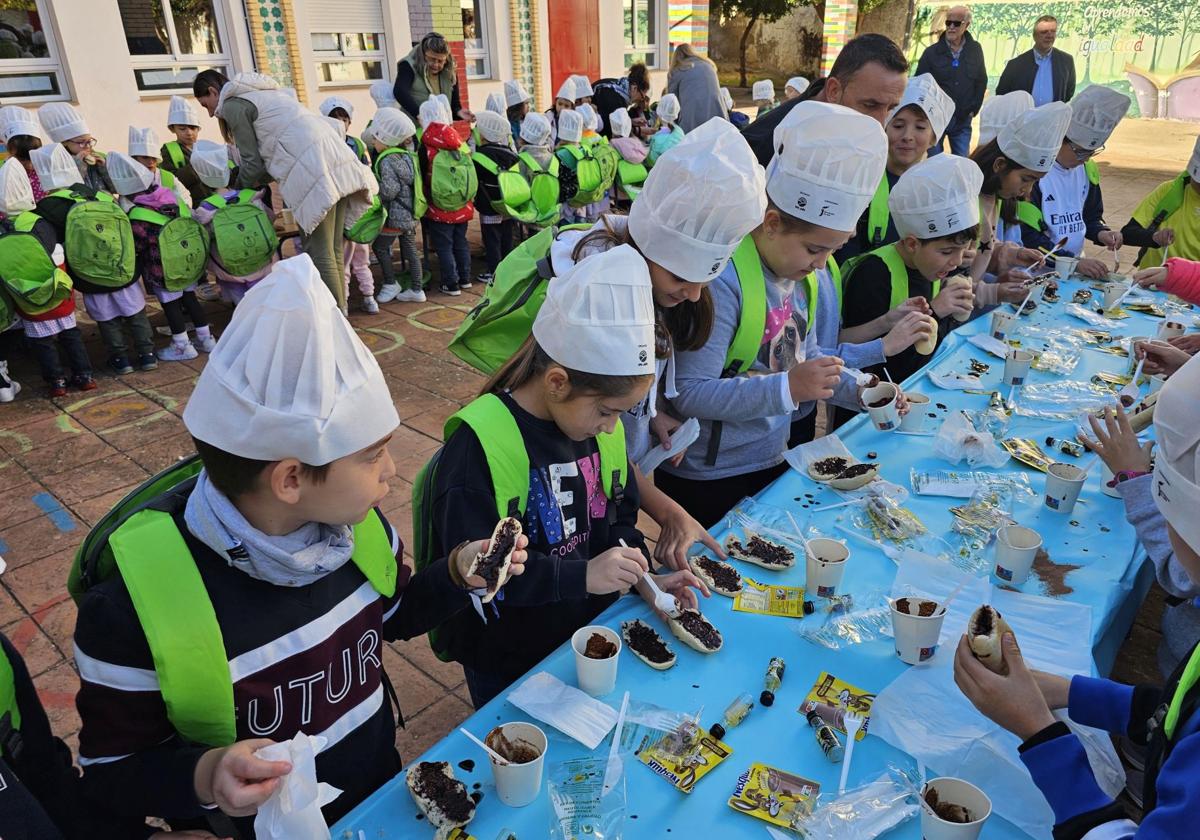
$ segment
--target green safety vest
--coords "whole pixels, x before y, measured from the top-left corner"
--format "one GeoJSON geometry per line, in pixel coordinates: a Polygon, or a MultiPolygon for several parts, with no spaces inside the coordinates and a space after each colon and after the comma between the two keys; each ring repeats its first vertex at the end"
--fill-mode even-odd
{"type": "MultiPolygon", "coordinates": [[[[856,269],[867,256],[873,255],[881,259],[889,269],[891,290],[890,292],[889,309],[894,309],[908,299],[910,290],[908,270],[894,242],[864,254],[856,256],[848,262],[846,270],[847,281],[851,279],[856,269]]],[[[936,297],[941,291],[941,280],[933,280],[931,297],[936,297]]],[[[840,284],[838,284],[839,293],[843,291],[840,284]]],[[[838,303],[843,304],[845,299],[840,299],[838,303]]]]}
{"type": "Polygon", "coordinates": [[[1191,718],[1200,706],[1200,645],[1196,645],[1168,682],[1163,693],[1164,699],[1147,722],[1147,729],[1150,734],[1149,749],[1146,756],[1143,795],[1145,811],[1149,813],[1157,804],[1157,782],[1158,776],[1177,740],[1181,726],[1191,718]]]}
{"type": "Polygon", "coordinates": [[[166,151],[169,161],[176,170],[181,169],[186,163],[186,157],[181,145],[178,141],[168,141],[163,147],[166,151]]]}
{"type": "MultiPolygon", "coordinates": [[[[1145,227],[1150,234],[1156,233],[1167,219],[1182,207],[1185,199],[1185,192],[1191,182],[1191,178],[1187,172],[1183,172],[1174,178],[1169,189],[1160,199],[1155,208],[1150,224],[1145,227]]],[[[1148,267],[1141,264],[1151,247],[1145,246],[1139,250],[1135,264],[1140,268],[1148,267]]]]}
{"type": "Polygon", "coordinates": [[[0,647],[0,756],[7,756],[15,742],[21,726],[21,715],[16,696],[14,671],[5,651],[0,647]]]}
{"type": "Polygon", "coordinates": [[[868,211],[867,234],[870,247],[877,248],[881,246],[886,235],[890,218],[888,203],[890,188],[886,171],[885,171],[869,205],[868,211]]]}

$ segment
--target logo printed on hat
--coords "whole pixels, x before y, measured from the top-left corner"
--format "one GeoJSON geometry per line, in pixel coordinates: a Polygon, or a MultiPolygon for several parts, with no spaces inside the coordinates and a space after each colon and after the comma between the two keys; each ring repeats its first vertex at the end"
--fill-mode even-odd
{"type": "Polygon", "coordinates": [[[715,275],[720,271],[721,267],[721,262],[719,261],[714,263],[709,270],[709,275],[715,275]]]}
{"type": "Polygon", "coordinates": [[[1038,167],[1044,166],[1046,163],[1047,157],[1043,156],[1039,159],[1038,163],[1038,167]]]}
{"type": "Polygon", "coordinates": [[[648,354],[646,350],[642,349],[639,353],[638,360],[639,358],[639,363],[644,364],[648,361],[648,354]]]}
{"type": "Polygon", "coordinates": [[[933,221],[929,221],[927,226],[929,233],[936,233],[938,229],[937,223],[933,221]]]}
{"type": "Polygon", "coordinates": [[[823,204],[818,215],[821,217],[832,216],[836,214],[837,209],[840,205],[836,202],[828,200],[823,203],[823,204]]]}

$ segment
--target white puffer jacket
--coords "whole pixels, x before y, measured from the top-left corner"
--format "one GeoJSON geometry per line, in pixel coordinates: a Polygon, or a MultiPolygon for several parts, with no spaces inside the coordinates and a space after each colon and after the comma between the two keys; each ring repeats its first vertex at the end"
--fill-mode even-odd
{"type": "Polygon", "coordinates": [[[339,200],[348,197],[352,199],[347,208],[345,224],[348,228],[368,209],[378,187],[368,168],[361,164],[327,119],[303,107],[291,94],[280,89],[274,80],[264,75],[250,72],[237,75],[222,88],[216,110],[220,117],[225,101],[236,97],[246,99],[256,107],[258,116],[254,124],[260,154],[271,177],[278,183],[285,206],[292,210],[299,228],[310,234],[339,200]]]}

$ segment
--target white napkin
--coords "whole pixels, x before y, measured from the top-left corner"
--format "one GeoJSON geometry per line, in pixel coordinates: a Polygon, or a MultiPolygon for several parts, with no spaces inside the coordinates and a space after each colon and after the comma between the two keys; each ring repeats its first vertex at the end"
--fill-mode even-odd
{"type": "Polygon", "coordinates": [[[954,372],[942,373],[931,371],[927,376],[934,385],[945,390],[970,390],[983,388],[980,377],[970,374],[963,374],[954,372]]]}
{"type": "Polygon", "coordinates": [[[531,716],[557,729],[592,750],[597,747],[617,722],[617,712],[611,707],[593,698],[577,688],[566,684],[548,672],[538,672],[528,678],[506,697],[508,701],[531,716]]]}
{"type": "Polygon", "coordinates": [[[968,338],[969,342],[983,350],[1000,359],[1006,359],[1009,346],[1004,342],[988,334],[978,333],[968,338]]]}
{"type": "Polygon", "coordinates": [[[700,432],[700,424],[696,418],[689,418],[673,432],[670,438],[670,449],[665,449],[656,443],[646,455],[637,464],[644,476],[652,472],[663,462],[673,457],[698,439],[700,432]]]}
{"type": "Polygon", "coordinates": [[[256,751],[255,756],[268,761],[289,761],[292,765],[292,770],[257,812],[254,823],[255,835],[259,838],[275,840],[330,840],[330,833],[320,809],[341,795],[342,791],[328,784],[316,781],[315,756],[326,744],[326,738],[300,733],[291,740],[272,744],[256,751]]]}

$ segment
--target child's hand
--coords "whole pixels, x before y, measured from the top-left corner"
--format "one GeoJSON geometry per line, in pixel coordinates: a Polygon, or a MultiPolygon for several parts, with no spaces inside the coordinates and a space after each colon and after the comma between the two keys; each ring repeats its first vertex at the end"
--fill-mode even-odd
{"type": "Polygon", "coordinates": [[[661,564],[673,570],[684,570],[688,569],[687,551],[699,541],[724,560],[726,555],[722,547],[703,526],[680,506],[672,501],[670,511],[659,520],[660,532],[655,548],[654,557],[661,564]]]}
{"type": "Polygon", "coordinates": [[[1154,288],[1166,282],[1167,276],[1167,268],[1164,266],[1160,266],[1143,269],[1136,272],[1133,276],[1134,283],[1143,288],[1154,288]]]}
{"type": "Polygon", "coordinates": [[[907,299],[895,308],[890,310],[884,317],[888,330],[892,329],[904,320],[911,313],[932,314],[928,302],[923,296],[915,296],[907,299]]]}
{"type": "MultiPolygon", "coordinates": [[[[491,539],[484,539],[465,544],[452,559],[458,573],[458,578],[464,581],[468,589],[486,588],[486,583],[480,576],[469,576],[468,572],[476,556],[487,551],[491,539]]],[[[522,533],[517,539],[507,574],[509,578],[523,574],[527,555],[525,549],[528,544],[528,537],[522,533]]]]}
{"type": "Polygon", "coordinates": [[[1097,236],[1097,240],[1108,249],[1112,250],[1116,250],[1122,247],[1123,243],[1123,235],[1118,231],[1110,230],[1101,231],[1097,236]]]}
{"type": "Polygon", "coordinates": [[[972,287],[964,284],[956,285],[949,287],[943,286],[940,292],[931,303],[932,308],[937,317],[942,318],[957,314],[965,318],[969,316],[974,307],[974,293],[972,287]]]}
{"type": "Polygon", "coordinates": [[[798,404],[815,400],[827,399],[833,396],[834,390],[839,384],[843,367],[842,359],[831,356],[821,356],[795,365],[788,372],[790,394],[793,401],[798,404]]]}
{"type": "Polygon", "coordinates": [[[1149,472],[1151,468],[1151,451],[1154,445],[1153,441],[1142,443],[1132,429],[1125,411],[1111,407],[1105,409],[1103,422],[1090,414],[1088,420],[1095,436],[1094,440],[1083,434],[1078,435],[1079,440],[1093,450],[1113,474],[1124,471],[1149,472]]]}
{"type": "Polygon", "coordinates": [[[1200,334],[1189,334],[1168,339],[1168,343],[1174,347],[1186,352],[1189,356],[1200,352],[1200,334]]]}
{"type": "MultiPolygon", "coordinates": [[[[1135,347],[1136,358],[1145,360],[1143,371],[1148,375],[1163,375],[1170,376],[1191,359],[1189,351],[1183,347],[1175,344],[1173,340],[1169,342],[1163,342],[1156,340],[1136,342],[1135,347]]],[[[1191,338],[1186,336],[1179,338],[1191,338]]]]}
{"type": "Polygon", "coordinates": [[[962,637],[955,654],[954,665],[955,682],[963,693],[981,713],[1000,726],[1015,734],[1024,741],[1056,721],[1036,679],[1025,663],[1012,633],[1005,633],[1002,641],[1004,663],[1007,667],[1007,675],[996,674],[976,659],[970,649],[966,636],[962,637]]]}
{"type": "MultiPolygon", "coordinates": [[[[663,592],[674,597],[681,609],[699,610],[699,603],[694,590],[700,590],[705,598],[710,597],[710,593],[706,585],[689,570],[685,570],[653,576],[654,581],[663,592]]],[[[668,617],[656,608],[653,590],[645,583],[639,582],[637,589],[640,595],[663,621],[668,617]]]]}
{"type": "Polygon", "coordinates": [[[935,326],[928,315],[913,310],[906,315],[882,338],[883,351],[885,356],[891,357],[912,346],[920,340],[932,336],[935,326]]]}
{"type": "Polygon", "coordinates": [[[224,813],[235,817],[252,816],[277,788],[282,777],[291,772],[293,766],[287,761],[268,761],[254,756],[255,751],[273,743],[271,739],[251,739],[238,742],[228,747],[210,750],[201,756],[194,773],[194,786],[197,797],[202,804],[214,803],[224,813]]]}
{"type": "Polygon", "coordinates": [[[1108,276],[1109,270],[1108,266],[1099,260],[1092,258],[1082,258],[1076,266],[1075,273],[1091,279],[1102,279],[1108,276]]]}
{"type": "Polygon", "coordinates": [[[1160,247],[1165,247],[1174,243],[1175,237],[1174,229],[1168,228],[1162,228],[1155,232],[1152,238],[1156,245],[1160,247]]]}
{"type": "MultiPolygon", "coordinates": [[[[664,449],[670,449],[671,444],[670,437],[683,423],[665,411],[658,411],[650,421],[650,428],[652,435],[664,449]]],[[[681,463],[687,448],[685,448],[674,455],[668,462],[677,467],[681,463]]]]}
{"type": "Polygon", "coordinates": [[[588,560],[586,575],[586,589],[589,594],[602,595],[626,591],[637,584],[642,574],[648,571],[648,563],[640,550],[622,546],[616,546],[588,560]]]}

